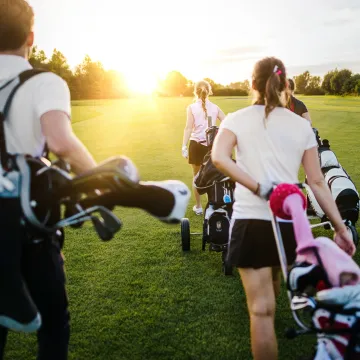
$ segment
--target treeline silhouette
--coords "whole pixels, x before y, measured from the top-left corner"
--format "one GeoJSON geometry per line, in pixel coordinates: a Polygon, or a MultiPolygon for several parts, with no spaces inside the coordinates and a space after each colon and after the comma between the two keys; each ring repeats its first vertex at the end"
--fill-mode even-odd
{"type": "MultiPolygon", "coordinates": [[[[124,76],[120,72],[112,70],[105,70],[101,62],[93,61],[87,54],[82,62],[72,71],[65,56],[55,48],[50,58],[47,58],[45,52],[34,46],[29,60],[33,67],[46,69],[55,73],[60,76],[68,83],[73,100],[108,99],[113,99],[129,97],[135,95],[130,90],[124,76]]],[[[346,69],[339,70],[335,69],[327,73],[322,80],[319,76],[313,76],[307,71],[300,75],[294,77],[296,88],[295,93],[309,95],[360,95],[360,74],[353,74],[350,70],[346,69]]],[[[167,74],[165,79],[159,83],[155,94],[162,97],[177,96],[193,96],[193,87],[194,83],[177,71],[172,71],[167,74]]],[[[207,78],[212,87],[213,95],[218,96],[248,96],[250,92],[250,84],[248,80],[234,82],[228,85],[223,85],[215,82],[214,80],[207,78]]]]}

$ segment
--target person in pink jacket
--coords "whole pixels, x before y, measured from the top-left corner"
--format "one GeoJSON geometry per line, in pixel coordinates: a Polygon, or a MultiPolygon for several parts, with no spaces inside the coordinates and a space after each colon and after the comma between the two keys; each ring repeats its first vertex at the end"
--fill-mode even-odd
{"type": "MultiPolygon", "coordinates": [[[[212,90],[210,84],[205,80],[195,83],[194,92],[196,98],[195,102],[187,107],[187,120],[183,138],[182,150],[182,154],[184,158],[188,159],[190,165],[192,165],[194,178],[198,172],[205,156],[208,151],[206,136],[206,130],[208,126],[208,117],[211,117],[213,126],[215,125],[218,118],[221,122],[225,117],[225,115],[219,107],[208,99],[209,95],[212,95],[212,90]],[[187,146],[189,141],[190,139],[189,147],[187,146]]],[[[196,201],[196,205],[192,208],[196,215],[201,215],[203,211],[201,203],[201,199],[195,187],[192,187],[196,201]]]]}

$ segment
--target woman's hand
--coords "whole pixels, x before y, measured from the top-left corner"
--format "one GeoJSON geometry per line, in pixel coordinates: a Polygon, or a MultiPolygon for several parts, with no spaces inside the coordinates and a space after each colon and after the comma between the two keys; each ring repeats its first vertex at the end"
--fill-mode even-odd
{"type": "Polygon", "coordinates": [[[354,255],[356,249],[352,238],[350,235],[348,230],[346,226],[344,225],[341,229],[335,232],[334,239],[335,243],[344,251],[349,255],[352,256],[354,255]]]}
{"type": "Polygon", "coordinates": [[[188,157],[188,151],[187,146],[183,146],[182,149],[182,155],[186,160],[188,157]]]}

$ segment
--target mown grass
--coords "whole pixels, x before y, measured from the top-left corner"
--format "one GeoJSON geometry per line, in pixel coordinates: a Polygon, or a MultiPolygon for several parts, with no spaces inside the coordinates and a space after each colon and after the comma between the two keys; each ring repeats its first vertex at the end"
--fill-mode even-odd
{"type": "MultiPolygon", "coordinates": [[[[233,360],[251,359],[249,339],[248,318],[243,288],[236,273],[234,277],[226,277],[222,274],[220,254],[201,252],[200,238],[192,237],[192,251],[185,255],[180,249],[180,227],[164,225],[141,211],[132,209],[117,209],[116,212],[123,221],[123,229],[111,243],[103,243],[97,239],[90,226],[86,226],[81,230],[67,230],[65,247],[66,267],[72,326],[69,359],[75,360],[170,359],[186,360],[205,359],[233,360]]],[[[191,168],[181,156],[181,144],[185,118],[185,110],[191,99],[187,98],[173,99],[141,98],[115,101],[75,102],[73,107],[74,127],[77,134],[99,161],[116,154],[126,154],[136,163],[144,180],[180,179],[191,186],[191,168]]],[[[309,108],[315,125],[323,138],[328,138],[340,161],[359,187],[360,181],[358,134],[360,129],[360,100],[355,98],[309,97],[303,99],[309,108]]],[[[284,338],[284,329],[293,324],[284,290],[279,300],[276,322],[280,351],[280,359],[296,359],[311,352],[313,338],[305,337],[290,341],[284,338]]],[[[36,359],[36,336],[11,333],[5,359],[36,359]]],[[[250,98],[212,98],[227,114],[249,104],[250,98]]],[[[193,232],[201,230],[202,219],[192,215],[190,203],[188,214],[193,232]]]]}

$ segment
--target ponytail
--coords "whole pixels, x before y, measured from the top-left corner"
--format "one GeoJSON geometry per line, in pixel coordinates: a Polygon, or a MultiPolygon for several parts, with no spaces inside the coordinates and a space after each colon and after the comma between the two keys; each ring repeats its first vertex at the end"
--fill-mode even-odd
{"type": "Polygon", "coordinates": [[[273,72],[266,82],[265,95],[265,111],[266,117],[267,119],[271,111],[275,109],[277,106],[281,105],[281,92],[279,91],[280,87],[280,76],[275,72],[273,72]]]}
{"type": "Polygon", "coordinates": [[[208,95],[208,91],[207,93],[206,89],[202,89],[200,96],[200,98],[202,102],[202,107],[204,111],[205,115],[205,119],[207,120],[208,116],[206,105],[206,99],[208,95]]]}
{"type": "MultiPolygon", "coordinates": [[[[265,118],[267,118],[274,109],[279,106],[284,107],[285,105],[282,99],[282,94],[286,88],[287,81],[286,80],[286,71],[282,62],[279,59],[273,58],[266,58],[261,60],[256,64],[254,69],[253,78],[257,93],[257,99],[255,104],[261,105],[265,105],[265,118]]],[[[288,100],[287,95],[285,100],[288,100]]]]}

